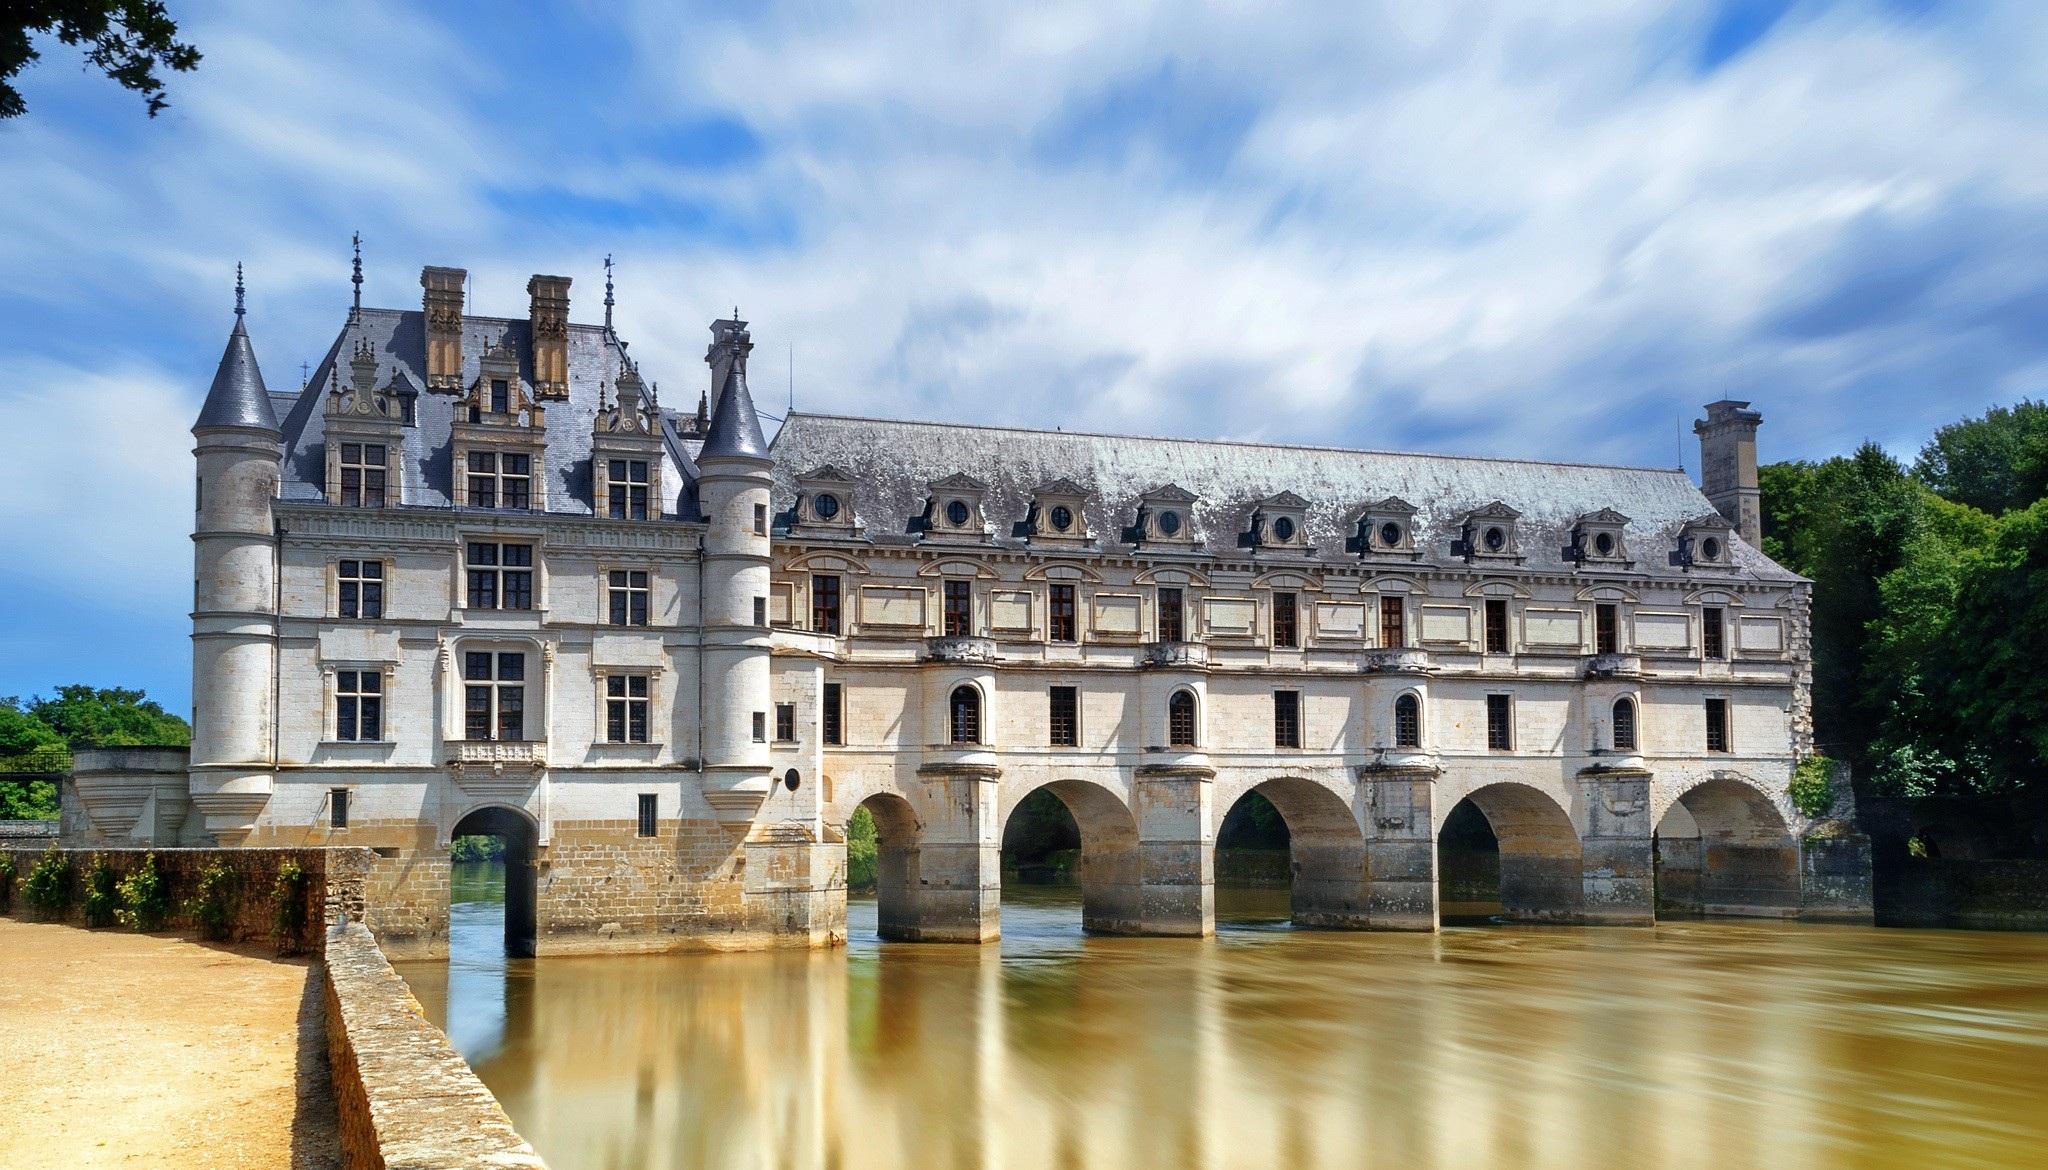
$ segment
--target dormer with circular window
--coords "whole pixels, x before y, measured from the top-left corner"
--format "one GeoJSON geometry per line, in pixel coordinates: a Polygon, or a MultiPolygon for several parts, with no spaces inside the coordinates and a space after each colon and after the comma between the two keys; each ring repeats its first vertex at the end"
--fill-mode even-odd
{"type": "Polygon", "coordinates": [[[970,475],[956,474],[928,484],[930,492],[919,526],[925,541],[985,543],[990,535],[983,511],[983,500],[988,485],[970,475]]]}
{"type": "Polygon", "coordinates": [[[1421,557],[1415,539],[1415,508],[1398,497],[1391,496],[1376,503],[1366,506],[1353,522],[1352,534],[1346,541],[1346,551],[1357,553],[1361,558],[1391,558],[1412,561],[1421,557]]]}
{"type": "Polygon", "coordinates": [[[1014,534],[1034,545],[1048,545],[1065,547],[1088,546],[1093,538],[1087,522],[1085,508],[1090,494],[1087,488],[1061,477],[1040,485],[1035,489],[1025,518],[1015,526],[1014,534]]]}
{"type": "Polygon", "coordinates": [[[1572,532],[1572,542],[1561,550],[1564,560],[1585,569],[1628,569],[1632,564],[1623,537],[1630,518],[1612,509],[1604,508],[1598,511],[1581,515],[1575,522],[1572,532]]]}
{"type": "Polygon", "coordinates": [[[1133,524],[1124,531],[1124,541],[1134,545],[1191,551],[1201,546],[1201,541],[1193,516],[1194,495],[1174,484],[1169,483],[1140,496],[1133,524]]]}
{"type": "Polygon", "coordinates": [[[1451,554],[1465,558],[1469,562],[1520,562],[1517,528],[1520,512],[1497,500],[1466,514],[1460,525],[1460,535],[1451,543],[1451,554]]]}
{"type": "Polygon", "coordinates": [[[789,532],[812,536],[854,537],[861,534],[862,525],[858,518],[855,500],[856,481],[842,470],[828,464],[796,477],[797,495],[789,514],[789,532]]]}
{"type": "Polygon", "coordinates": [[[1735,527],[1717,513],[1711,513],[1688,522],[1680,531],[1676,546],[1667,557],[1671,566],[1693,570],[1727,570],[1735,568],[1731,546],[1735,527]]]}
{"type": "Polygon", "coordinates": [[[1256,552],[1301,555],[1312,555],[1314,550],[1309,542],[1307,532],[1307,501],[1291,492],[1285,491],[1257,502],[1251,514],[1246,531],[1239,535],[1238,545],[1256,552]]]}

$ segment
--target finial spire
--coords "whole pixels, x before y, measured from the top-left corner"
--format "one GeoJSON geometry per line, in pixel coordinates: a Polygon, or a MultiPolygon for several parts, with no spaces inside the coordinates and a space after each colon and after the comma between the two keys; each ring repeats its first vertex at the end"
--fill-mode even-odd
{"type": "Polygon", "coordinates": [[[355,232],[352,239],[353,251],[353,262],[352,283],[354,287],[352,313],[359,318],[361,308],[361,292],[363,281],[360,243],[361,241],[360,232],[355,232]]]}
{"type": "Polygon", "coordinates": [[[242,262],[237,262],[237,268],[235,313],[239,321],[244,316],[245,310],[245,294],[242,262]]]}
{"type": "Polygon", "coordinates": [[[613,287],[613,257],[608,253],[604,261],[606,275],[604,304],[605,310],[604,324],[607,335],[613,334],[613,308],[614,302],[613,287]]]}

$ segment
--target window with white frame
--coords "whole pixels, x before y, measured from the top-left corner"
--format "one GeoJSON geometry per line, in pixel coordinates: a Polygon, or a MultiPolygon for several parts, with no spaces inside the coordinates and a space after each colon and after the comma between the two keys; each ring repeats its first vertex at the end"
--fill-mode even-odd
{"type": "Polygon", "coordinates": [[[387,475],[387,447],[381,444],[342,443],[339,462],[340,485],[340,503],[344,506],[371,507],[385,507],[387,475]]]}
{"type": "Polygon", "coordinates": [[[380,672],[373,670],[342,670],[335,673],[336,723],[336,739],[345,742],[376,742],[382,739],[382,678],[380,672]]]}
{"type": "Polygon", "coordinates": [[[649,624],[649,575],[646,571],[626,570],[613,570],[608,573],[607,595],[609,624],[616,626],[644,626],[649,624]]]}
{"type": "Polygon", "coordinates": [[[467,546],[468,607],[474,609],[500,609],[523,610],[532,608],[533,546],[525,544],[503,544],[471,541],[467,546]]]}
{"type": "Polygon", "coordinates": [[[613,459],[608,461],[608,513],[610,518],[643,520],[648,518],[649,486],[649,462],[644,460],[613,459]]]}
{"type": "Polygon", "coordinates": [[[645,674],[614,675],[606,678],[606,741],[613,743],[647,743],[649,738],[650,678],[645,674]]]}
{"type": "Polygon", "coordinates": [[[515,452],[469,451],[467,459],[468,505],[480,508],[528,509],[531,497],[531,455],[515,452]]]}
{"type": "Polygon", "coordinates": [[[339,618],[377,619],[383,617],[383,601],[384,573],[382,561],[345,559],[339,561],[337,567],[338,598],[337,609],[339,618]]]}
{"type": "Polygon", "coordinates": [[[472,740],[520,741],[525,738],[525,704],[526,656],[523,652],[500,651],[468,651],[464,657],[465,701],[465,737],[472,740]]]}

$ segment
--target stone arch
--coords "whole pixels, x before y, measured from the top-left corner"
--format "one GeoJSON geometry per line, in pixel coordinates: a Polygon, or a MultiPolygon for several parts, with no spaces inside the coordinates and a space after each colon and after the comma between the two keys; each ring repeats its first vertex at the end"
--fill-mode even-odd
{"type": "Polygon", "coordinates": [[[505,898],[504,951],[509,958],[532,958],[536,955],[538,894],[536,856],[538,845],[538,825],[526,811],[503,805],[485,805],[470,810],[457,821],[450,831],[450,838],[479,834],[498,837],[505,844],[505,898]]]}
{"type": "Polygon", "coordinates": [[[1296,926],[1358,929],[1367,926],[1369,884],[1364,834],[1349,803],[1326,786],[1300,777],[1277,777],[1252,785],[1238,800],[1255,791],[1272,803],[1289,831],[1290,907],[1292,921],[1296,926]]]}
{"type": "Polygon", "coordinates": [[[1796,915],[1802,901],[1798,846],[1782,813],[1762,790],[1745,780],[1722,776],[1705,781],[1684,791],[1657,822],[1655,855],[1658,909],[1666,913],[1777,917],[1796,915]]]}
{"type": "Polygon", "coordinates": [[[885,940],[916,941],[923,937],[921,917],[918,912],[918,880],[921,825],[909,801],[896,793],[884,791],[868,795],[855,808],[867,808],[876,827],[877,841],[876,873],[878,934],[885,940]]]}
{"type": "Polygon", "coordinates": [[[1079,779],[1057,779],[1020,793],[1003,813],[1004,829],[1023,797],[1040,788],[1050,791],[1066,806],[1080,831],[1081,845],[1078,873],[1082,893],[1083,929],[1093,933],[1143,934],[1143,864],[1136,816],[1123,798],[1101,784],[1079,779]]]}
{"type": "Polygon", "coordinates": [[[1574,921],[1581,915],[1584,899],[1582,843],[1568,812],[1553,797],[1530,785],[1514,782],[1497,782],[1478,787],[1444,810],[1438,825],[1439,834],[1458,804],[1468,802],[1484,817],[1498,844],[1500,900],[1503,918],[1528,921],[1574,921]]]}

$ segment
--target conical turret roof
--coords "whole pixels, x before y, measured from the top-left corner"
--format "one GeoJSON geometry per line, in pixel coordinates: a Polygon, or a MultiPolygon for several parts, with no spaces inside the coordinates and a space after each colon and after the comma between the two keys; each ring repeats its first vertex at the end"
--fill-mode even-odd
{"type": "Polygon", "coordinates": [[[737,457],[767,460],[770,456],[746,382],[744,370],[736,365],[727,374],[707,429],[707,435],[699,454],[699,459],[737,457]]]}
{"type": "Polygon", "coordinates": [[[193,430],[223,427],[239,427],[281,433],[250,339],[238,310],[236,322],[204,404],[193,430]]]}

